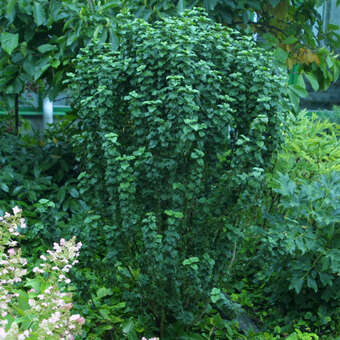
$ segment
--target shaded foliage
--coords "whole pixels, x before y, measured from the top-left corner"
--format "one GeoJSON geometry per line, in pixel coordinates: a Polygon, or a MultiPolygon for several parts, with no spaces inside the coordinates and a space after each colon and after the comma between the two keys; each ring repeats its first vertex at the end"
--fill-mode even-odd
{"type": "Polygon", "coordinates": [[[232,255],[232,242],[242,235],[235,213],[250,194],[249,183],[255,183],[280,142],[280,125],[284,120],[287,106],[285,90],[281,85],[284,78],[274,69],[270,55],[255,45],[251,38],[214,23],[200,12],[186,12],[182,17],[165,19],[151,25],[142,20],[125,20],[122,16],[118,30],[121,44],[115,52],[108,46],[99,47],[95,44],[82,51],[76,61],[76,73],[69,78],[80,97],[73,104],[78,113],[80,134],[73,136],[73,148],[84,171],[79,175],[83,192],[91,192],[91,206],[99,213],[109,218],[105,262],[114,263],[120,262],[129,272],[130,292],[124,296],[137,311],[151,313],[159,324],[161,335],[165,332],[164,325],[178,320],[183,324],[191,325],[208,303],[210,290],[226,278],[226,271],[232,255]]]}

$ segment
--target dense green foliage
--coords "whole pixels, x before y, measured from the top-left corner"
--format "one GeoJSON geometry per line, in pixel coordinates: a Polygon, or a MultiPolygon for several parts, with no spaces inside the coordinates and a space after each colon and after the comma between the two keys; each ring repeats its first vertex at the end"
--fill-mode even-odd
{"type": "MultiPolygon", "coordinates": [[[[37,246],[34,250],[34,255],[45,250],[44,245],[53,243],[53,237],[61,238],[66,233],[63,229],[64,224],[69,218],[70,214],[77,212],[81,206],[81,201],[74,199],[80,197],[75,185],[75,180],[77,176],[71,148],[61,141],[55,141],[31,137],[27,135],[20,139],[10,134],[3,133],[0,138],[0,165],[1,169],[0,176],[0,214],[17,205],[25,209],[25,215],[28,219],[30,227],[27,231],[28,235],[25,241],[37,246]],[[40,250],[38,245],[43,246],[40,250]]],[[[31,257],[34,249],[30,249],[31,257]]]]}
{"type": "Polygon", "coordinates": [[[285,294],[285,302],[290,309],[295,305],[295,310],[311,311],[310,321],[314,323],[314,327],[322,328],[326,325],[336,333],[340,331],[338,323],[339,299],[339,241],[340,171],[339,158],[340,148],[339,139],[340,133],[339,126],[326,121],[319,121],[315,116],[308,118],[303,114],[295,120],[282,151],[279,155],[274,174],[277,184],[273,183],[277,201],[271,215],[277,218],[273,220],[269,217],[268,225],[271,228],[267,231],[265,246],[270,252],[273,262],[269,272],[274,273],[275,290],[278,297],[281,291],[280,287],[285,285],[295,290],[290,299],[285,294]]]}
{"type": "MultiPolygon", "coordinates": [[[[0,3],[0,41],[1,45],[0,56],[0,65],[3,70],[0,74],[1,104],[13,109],[14,103],[14,96],[28,89],[48,95],[52,100],[64,86],[63,81],[68,70],[73,69],[71,60],[75,57],[80,48],[87,44],[95,34],[96,25],[107,21],[106,17],[102,15],[101,4],[96,4],[94,8],[89,8],[86,1],[63,0],[65,1],[45,0],[36,1],[30,0],[7,0],[0,3]]],[[[112,30],[114,23],[113,21],[106,26],[108,31],[112,30]]],[[[115,13],[108,10],[113,6],[108,6],[107,15],[112,15],[115,13]]]]}
{"type": "MultiPolygon", "coordinates": [[[[83,245],[77,270],[71,273],[74,286],[74,310],[86,318],[82,339],[137,339],[162,335],[162,339],[232,339],[275,340],[283,337],[290,340],[334,339],[340,334],[339,305],[339,208],[340,204],[339,155],[339,126],[302,113],[296,117],[287,116],[286,83],[270,54],[257,47],[251,38],[215,23],[198,11],[148,24],[131,16],[118,16],[119,26],[103,18],[109,13],[115,15],[122,9],[114,2],[49,2],[58,9],[60,23],[66,20],[60,49],[71,45],[74,52],[94,35],[98,40],[83,50],[71,66],[77,71],[68,77],[75,94],[73,113],[76,117],[56,125],[42,137],[25,134],[19,138],[8,134],[6,125],[0,127],[0,215],[18,205],[24,209],[28,224],[22,250],[34,267],[39,255],[55,239],[75,236],[83,245]],[[256,334],[236,325],[241,313],[240,306],[251,314],[260,331],[256,334]],[[110,39],[111,45],[101,44],[110,39]]],[[[38,25],[39,9],[47,12],[47,2],[39,1],[32,7],[22,8],[23,1],[14,1],[15,6],[6,8],[6,21],[14,13],[11,29],[32,15],[43,36],[54,24],[43,21],[38,25]]],[[[184,5],[160,7],[150,0],[142,4],[136,1],[133,8],[140,17],[154,3],[149,20],[177,11],[182,12],[184,5]]],[[[23,44],[19,43],[12,51],[3,49],[4,59],[14,63],[23,44]]],[[[40,49],[50,62],[55,50],[40,49]]],[[[211,15],[220,8],[218,0],[209,10],[211,15]]],[[[52,69],[47,68],[42,80],[52,69]]],[[[52,34],[51,45],[57,41],[52,34]]]]}
{"type": "Polygon", "coordinates": [[[332,110],[322,110],[317,112],[318,117],[322,118],[320,119],[328,120],[339,125],[340,125],[340,106],[333,106],[332,110]]]}
{"type": "Polygon", "coordinates": [[[320,324],[328,324],[338,313],[340,306],[339,302],[340,244],[339,230],[340,182],[339,172],[335,172],[328,175],[324,175],[311,181],[300,178],[301,183],[296,183],[296,179],[290,179],[288,175],[280,175],[280,187],[274,191],[280,194],[280,202],[279,207],[282,212],[282,218],[272,221],[266,236],[266,247],[272,259],[269,275],[274,276],[273,281],[278,296],[286,291],[287,287],[295,290],[297,296],[292,295],[292,300],[288,299],[285,293],[285,302],[290,309],[293,304],[297,304],[299,309],[310,311],[317,310],[322,319],[320,324]]]}
{"type": "Polygon", "coordinates": [[[133,0],[125,2],[126,6],[138,16],[151,20],[161,16],[174,15],[186,8],[191,8],[195,6],[204,8],[215,21],[243,31],[257,33],[260,37],[259,41],[262,46],[267,46],[275,51],[276,60],[287,66],[290,74],[289,82],[291,90],[291,98],[296,102],[298,97],[306,95],[304,76],[308,79],[315,91],[325,89],[339,77],[340,64],[336,56],[331,52],[340,47],[340,36],[338,32],[338,26],[334,24],[326,25],[320,13],[321,6],[325,5],[325,1],[315,0],[300,1],[286,0],[208,0],[181,0],[177,1],[167,0],[133,0]]]}
{"type": "MultiPolygon", "coordinates": [[[[74,103],[79,119],[79,133],[73,137],[73,145],[83,171],[80,175],[82,190],[90,192],[92,208],[108,219],[106,238],[107,253],[104,260],[114,264],[119,262],[130,271],[130,280],[134,281],[126,298],[137,312],[153,314],[163,337],[165,324],[170,324],[176,320],[189,325],[201,314],[208,302],[211,289],[227,279],[227,270],[232,258],[233,244],[242,232],[239,217],[235,213],[249,196],[251,183],[260,175],[281,140],[280,126],[284,121],[287,104],[284,100],[285,90],[282,84],[286,81],[272,66],[272,59],[265,51],[255,46],[251,39],[214,23],[198,12],[189,12],[178,18],[169,18],[151,25],[141,20],[127,20],[123,18],[118,29],[120,40],[119,50],[113,51],[106,47],[92,46],[82,52],[76,61],[76,73],[70,77],[79,97],[74,103]]],[[[115,283],[115,273],[113,269],[111,281],[115,283]]]]}
{"type": "MultiPolygon", "coordinates": [[[[317,339],[312,330],[323,339],[332,339],[339,331],[336,268],[337,264],[335,254],[338,250],[336,228],[339,218],[334,208],[339,206],[338,174],[329,174],[326,169],[335,170],[336,159],[322,156],[329,145],[333,144],[335,153],[339,151],[338,141],[339,137],[338,127],[303,115],[292,121],[273,170],[267,170],[270,187],[274,178],[281,181],[274,186],[275,192],[266,192],[261,204],[262,210],[266,200],[269,213],[263,228],[252,211],[248,210],[248,226],[245,230],[245,242],[238,241],[236,256],[231,270],[221,286],[233,299],[253,313],[258,326],[268,331],[254,335],[243,335],[238,332],[233,321],[224,320],[210,307],[190,331],[178,323],[171,327],[167,324],[168,331],[175,339],[178,334],[187,334],[182,338],[209,339],[212,333],[216,339],[280,339],[284,333],[290,339],[317,339]],[[321,177],[314,165],[321,155],[324,159],[322,163],[324,176],[332,177],[321,177]],[[308,171],[313,170],[313,177],[306,176],[300,161],[308,171]],[[329,236],[331,232],[334,225],[334,234],[330,242],[329,236]],[[295,147],[303,145],[303,139],[307,142],[303,149],[295,147]],[[279,171],[288,174],[280,178],[279,171]],[[315,266],[309,266],[307,261],[311,261],[315,266]],[[257,228],[250,227],[256,224],[257,228]]],[[[126,268],[116,263],[117,276],[115,285],[107,279],[112,275],[112,262],[101,261],[107,254],[106,245],[111,226],[102,224],[107,220],[87,208],[83,200],[87,194],[76,191],[75,182],[80,170],[75,171],[74,157],[59,134],[66,129],[64,125],[54,127],[54,141],[24,137],[19,138],[4,134],[1,139],[1,162],[4,175],[0,183],[7,184],[9,191],[3,185],[0,204],[2,211],[18,204],[26,207],[28,224],[23,250],[26,256],[35,257],[46,248],[55,235],[67,237],[74,234],[84,243],[83,248],[84,253],[73,276],[77,289],[75,293],[75,310],[87,318],[83,338],[89,339],[124,338],[139,339],[143,334],[150,335],[158,334],[151,317],[139,315],[126,305],[126,292],[135,287],[135,282],[126,268]],[[12,194],[21,183],[29,186],[31,194],[12,194]],[[34,168],[40,172],[40,176],[34,176],[34,168]],[[62,159],[67,160],[69,166],[63,165],[62,159]]],[[[215,290],[211,297],[215,301],[218,297],[215,290]]],[[[240,214],[244,217],[246,210],[240,210],[240,214]]],[[[86,199],[90,202],[92,191],[86,199]]],[[[71,129],[70,135],[77,130],[71,129]]],[[[133,276],[138,273],[132,270],[133,276]]]]}
{"type": "Polygon", "coordinates": [[[288,68],[290,76],[289,80],[290,94],[296,105],[299,97],[307,94],[303,75],[306,75],[314,90],[325,89],[338,78],[340,64],[333,52],[339,46],[340,42],[337,25],[324,25],[317,7],[324,4],[325,0],[292,1],[288,0],[238,0],[151,0],[147,1],[137,0],[62,0],[2,0],[0,4],[0,81],[0,104],[10,111],[17,111],[18,97],[26,90],[31,90],[48,96],[52,99],[63,89],[66,72],[74,68],[72,61],[82,47],[86,46],[92,38],[97,39],[102,42],[109,42],[114,49],[119,43],[117,32],[117,14],[128,11],[139,17],[152,21],[161,17],[177,15],[187,8],[202,7],[215,21],[248,33],[256,33],[260,35],[259,43],[275,51],[276,60],[288,68]]]}
{"type": "MultiPolygon", "coordinates": [[[[241,284],[236,284],[232,289],[236,289],[234,299],[256,309],[261,313],[261,304],[265,305],[264,318],[268,321],[268,312],[276,316],[272,323],[285,325],[294,322],[304,329],[312,329],[319,334],[325,334],[326,340],[339,333],[339,299],[338,294],[339,274],[339,202],[340,196],[338,155],[340,150],[339,139],[339,126],[326,121],[320,121],[314,116],[308,118],[304,112],[292,120],[281,151],[277,156],[274,168],[267,175],[268,189],[264,191],[262,214],[263,221],[257,220],[255,225],[251,226],[244,245],[243,264],[239,267],[240,273],[247,273],[247,279],[243,279],[241,284]]],[[[286,325],[282,330],[288,330],[286,325]]]]}
{"type": "Polygon", "coordinates": [[[321,121],[314,113],[311,117],[307,117],[305,112],[301,112],[292,122],[279,155],[275,165],[273,176],[269,175],[268,179],[274,187],[279,173],[287,174],[293,179],[298,180],[311,180],[323,174],[329,173],[333,171],[340,171],[340,142],[339,138],[340,132],[340,126],[328,121],[321,121]]]}
{"type": "MultiPolygon", "coordinates": [[[[338,206],[339,194],[337,174],[329,174],[330,170],[335,170],[338,158],[330,157],[339,151],[339,127],[302,114],[291,122],[273,170],[267,169],[268,184],[276,191],[264,191],[264,196],[257,194],[255,203],[267,213],[262,227],[259,210],[242,209],[232,213],[246,223],[244,242],[239,238],[236,244],[236,255],[232,267],[220,285],[232,298],[254,315],[257,325],[267,331],[254,335],[243,335],[238,332],[233,321],[223,320],[210,306],[191,330],[186,329],[179,323],[165,326],[173,338],[181,334],[198,339],[209,339],[213,333],[216,339],[280,339],[284,333],[290,339],[318,339],[312,332],[319,334],[320,338],[329,340],[339,333],[338,308],[336,269],[337,263],[332,260],[339,247],[329,241],[328,235],[340,220],[333,206],[338,206]],[[315,262],[314,267],[304,265],[309,261],[315,262]],[[323,167],[314,167],[319,159],[323,167]],[[330,156],[325,151],[333,145],[330,156]],[[279,171],[288,174],[280,178],[279,171]],[[301,291],[295,291],[301,282],[301,291]],[[274,185],[273,178],[280,181],[274,185]],[[321,197],[326,194],[333,199],[321,197]],[[321,172],[328,177],[321,178],[321,172]],[[306,171],[314,176],[306,176],[306,171]],[[308,200],[305,194],[308,190],[308,200]]],[[[133,268],[123,267],[119,262],[115,263],[116,276],[114,285],[112,278],[112,261],[102,261],[107,255],[107,237],[113,236],[109,219],[86,207],[84,200],[96,205],[96,198],[90,189],[88,194],[76,188],[76,178],[81,170],[68,146],[63,140],[63,132],[69,123],[64,122],[60,127],[56,126],[50,133],[51,139],[19,138],[4,134],[1,139],[2,183],[6,184],[9,190],[3,185],[0,204],[2,212],[15,205],[25,206],[28,225],[23,250],[26,256],[35,257],[46,248],[55,235],[67,238],[74,234],[84,243],[81,258],[73,277],[77,286],[75,310],[86,317],[83,339],[125,338],[137,339],[144,335],[156,335],[158,331],[153,319],[128,307],[126,292],[135,289],[136,282],[131,275],[139,275],[133,268]],[[28,185],[31,194],[15,188],[23,184],[28,185]],[[40,172],[40,176],[34,176],[34,172],[40,172]]],[[[76,121],[68,132],[71,136],[78,130],[76,121]]],[[[228,229],[230,236],[235,240],[235,230],[228,229]]],[[[218,297],[215,290],[210,297],[215,301],[218,297]]],[[[335,227],[334,243],[337,236],[335,227]]],[[[199,264],[194,261],[189,265],[199,264]]]]}

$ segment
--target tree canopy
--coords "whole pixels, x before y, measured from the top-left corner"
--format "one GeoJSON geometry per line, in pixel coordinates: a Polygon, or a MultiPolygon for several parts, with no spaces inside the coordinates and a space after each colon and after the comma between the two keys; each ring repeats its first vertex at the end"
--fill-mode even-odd
{"type": "Polygon", "coordinates": [[[332,51],[340,45],[339,27],[335,25],[325,27],[317,7],[322,5],[326,0],[164,0],[62,0],[4,0],[0,5],[0,86],[0,103],[10,109],[14,109],[16,98],[26,89],[39,91],[53,99],[64,87],[63,82],[67,72],[73,69],[72,60],[82,47],[86,46],[92,38],[102,42],[110,42],[114,49],[119,43],[119,36],[116,29],[116,14],[129,11],[135,15],[151,21],[167,16],[180,14],[184,9],[196,6],[203,7],[214,20],[247,33],[258,34],[258,41],[263,45],[273,50],[279,64],[287,67],[290,77],[291,98],[296,102],[298,97],[307,95],[303,74],[308,79],[314,90],[324,90],[339,77],[340,62],[332,51]]]}

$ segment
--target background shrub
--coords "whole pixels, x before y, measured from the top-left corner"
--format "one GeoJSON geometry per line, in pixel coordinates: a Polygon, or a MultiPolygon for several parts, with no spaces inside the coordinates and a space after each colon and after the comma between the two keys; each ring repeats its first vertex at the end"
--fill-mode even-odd
{"type": "Polygon", "coordinates": [[[266,52],[255,45],[251,38],[214,23],[200,12],[194,11],[177,18],[167,18],[151,25],[141,20],[127,20],[120,18],[119,34],[120,42],[117,51],[108,46],[91,45],[75,59],[77,72],[70,76],[70,81],[80,96],[72,103],[78,115],[80,132],[72,138],[74,149],[83,171],[80,176],[82,194],[90,193],[88,204],[106,220],[105,233],[104,262],[113,264],[109,280],[116,282],[119,276],[130,288],[123,295],[140,315],[147,313],[155,319],[163,336],[165,323],[170,324],[176,320],[190,325],[208,303],[210,290],[227,278],[227,268],[232,257],[233,244],[242,234],[238,202],[250,196],[250,186],[258,180],[281,140],[281,126],[287,110],[284,80],[266,52]]]}
{"type": "Polygon", "coordinates": [[[276,315],[271,321],[277,325],[279,319],[285,325],[296,322],[302,329],[310,328],[319,334],[323,334],[327,339],[339,334],[339,262],[340,181],[339,154],[340,150],[339,139],[339,126],[326,120],[320,120],[316,116],[308,117],[304,111],[297,117],[291,120],[280,152],[275,158],[275,166],[267,171],[267,190],[263,190],[261,214],[254,216],[252,225],[257,227],[250,227],[243,247],[242,255],[244,260],[238,268],[238,278],[248,277],[240,284],[236,283],[234,287],[246,288],[253,292],[246,295],[245,290],[240,293],[240,288],[236,288],[238,298],[257,309],[263,304],[266,315],[276,315]],[[251,296],[255,299],[250,303],[251,296]]]}
{"type": "Polygon", "coordinates": [[[29,256],[33,255],[32,251],[38,254],[49,244],[56,238],[67,236],[71,237],[65,227],[66,221],[68,221],[72,213],[81,211],[83,206],[79,192],[76,187],[76,179],[78,174],[71,147],[63,139],[59,139],[60,135],[54,132],[53,137],[33,135],[27,132],[22,136],[16,136],[6,133],[0,135],[0,215],[17,205],[23,207],[25,216],[30,227],[26,232],[26,238],[23,244],[29,244],[29,256]]]}
{"type": "Polygon", "coordinates": [[[286,137],[276,161],[275,167],[273,171],[274,178],[269,178],[271,185],[275,186],[275,182],[279,173],[289,174],[290,177],[298,180],[312,180],[321,175],[335,171],[340,171],[340,125],[331,122],[327,120],[321,120],[314,114],[309,118],[304,110],[299,115],[290,122],[289,129],[286,134],[286,137]]]}

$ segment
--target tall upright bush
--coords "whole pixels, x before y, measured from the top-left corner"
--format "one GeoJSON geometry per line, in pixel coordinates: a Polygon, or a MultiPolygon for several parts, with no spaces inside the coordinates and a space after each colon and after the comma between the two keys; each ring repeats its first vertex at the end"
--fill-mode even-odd
{"type": "MultiPolygon", "coordinates": [[[[108,45],[99,46],[94,44],[83,50],[76,60],[76,73],[70,75],[70,81],[79,94],[73,105],[78,113],[80,132],[72,138],[74,149],[83,169],[80,177],[82,194],[90,199],[93,208],[107,218],[106,237],[105,261],[119,264],[112,268],[120,269],[120,278],[125,276],[130,288],[125,297],[139,311],[153,315],[164,335],[164,324],[177,320],[185,324],[192,324],[209,301],[209,292],[226,277],[235,243],[240,234],[240,203],[249,199],[249,186],[257,181],[279,143],[281,137],[280,126],[284,120],[287,107],[283,75],[275,68],[270,55],[254,43],[251,38],[215,23],[197,10],[184,13],[181,17],[164,19],[153,24],[121,17],[119,29],[120,45],[115,51],[108,45]]],[[[112,280],[118,277],[112,272],[112,280]]]]}

